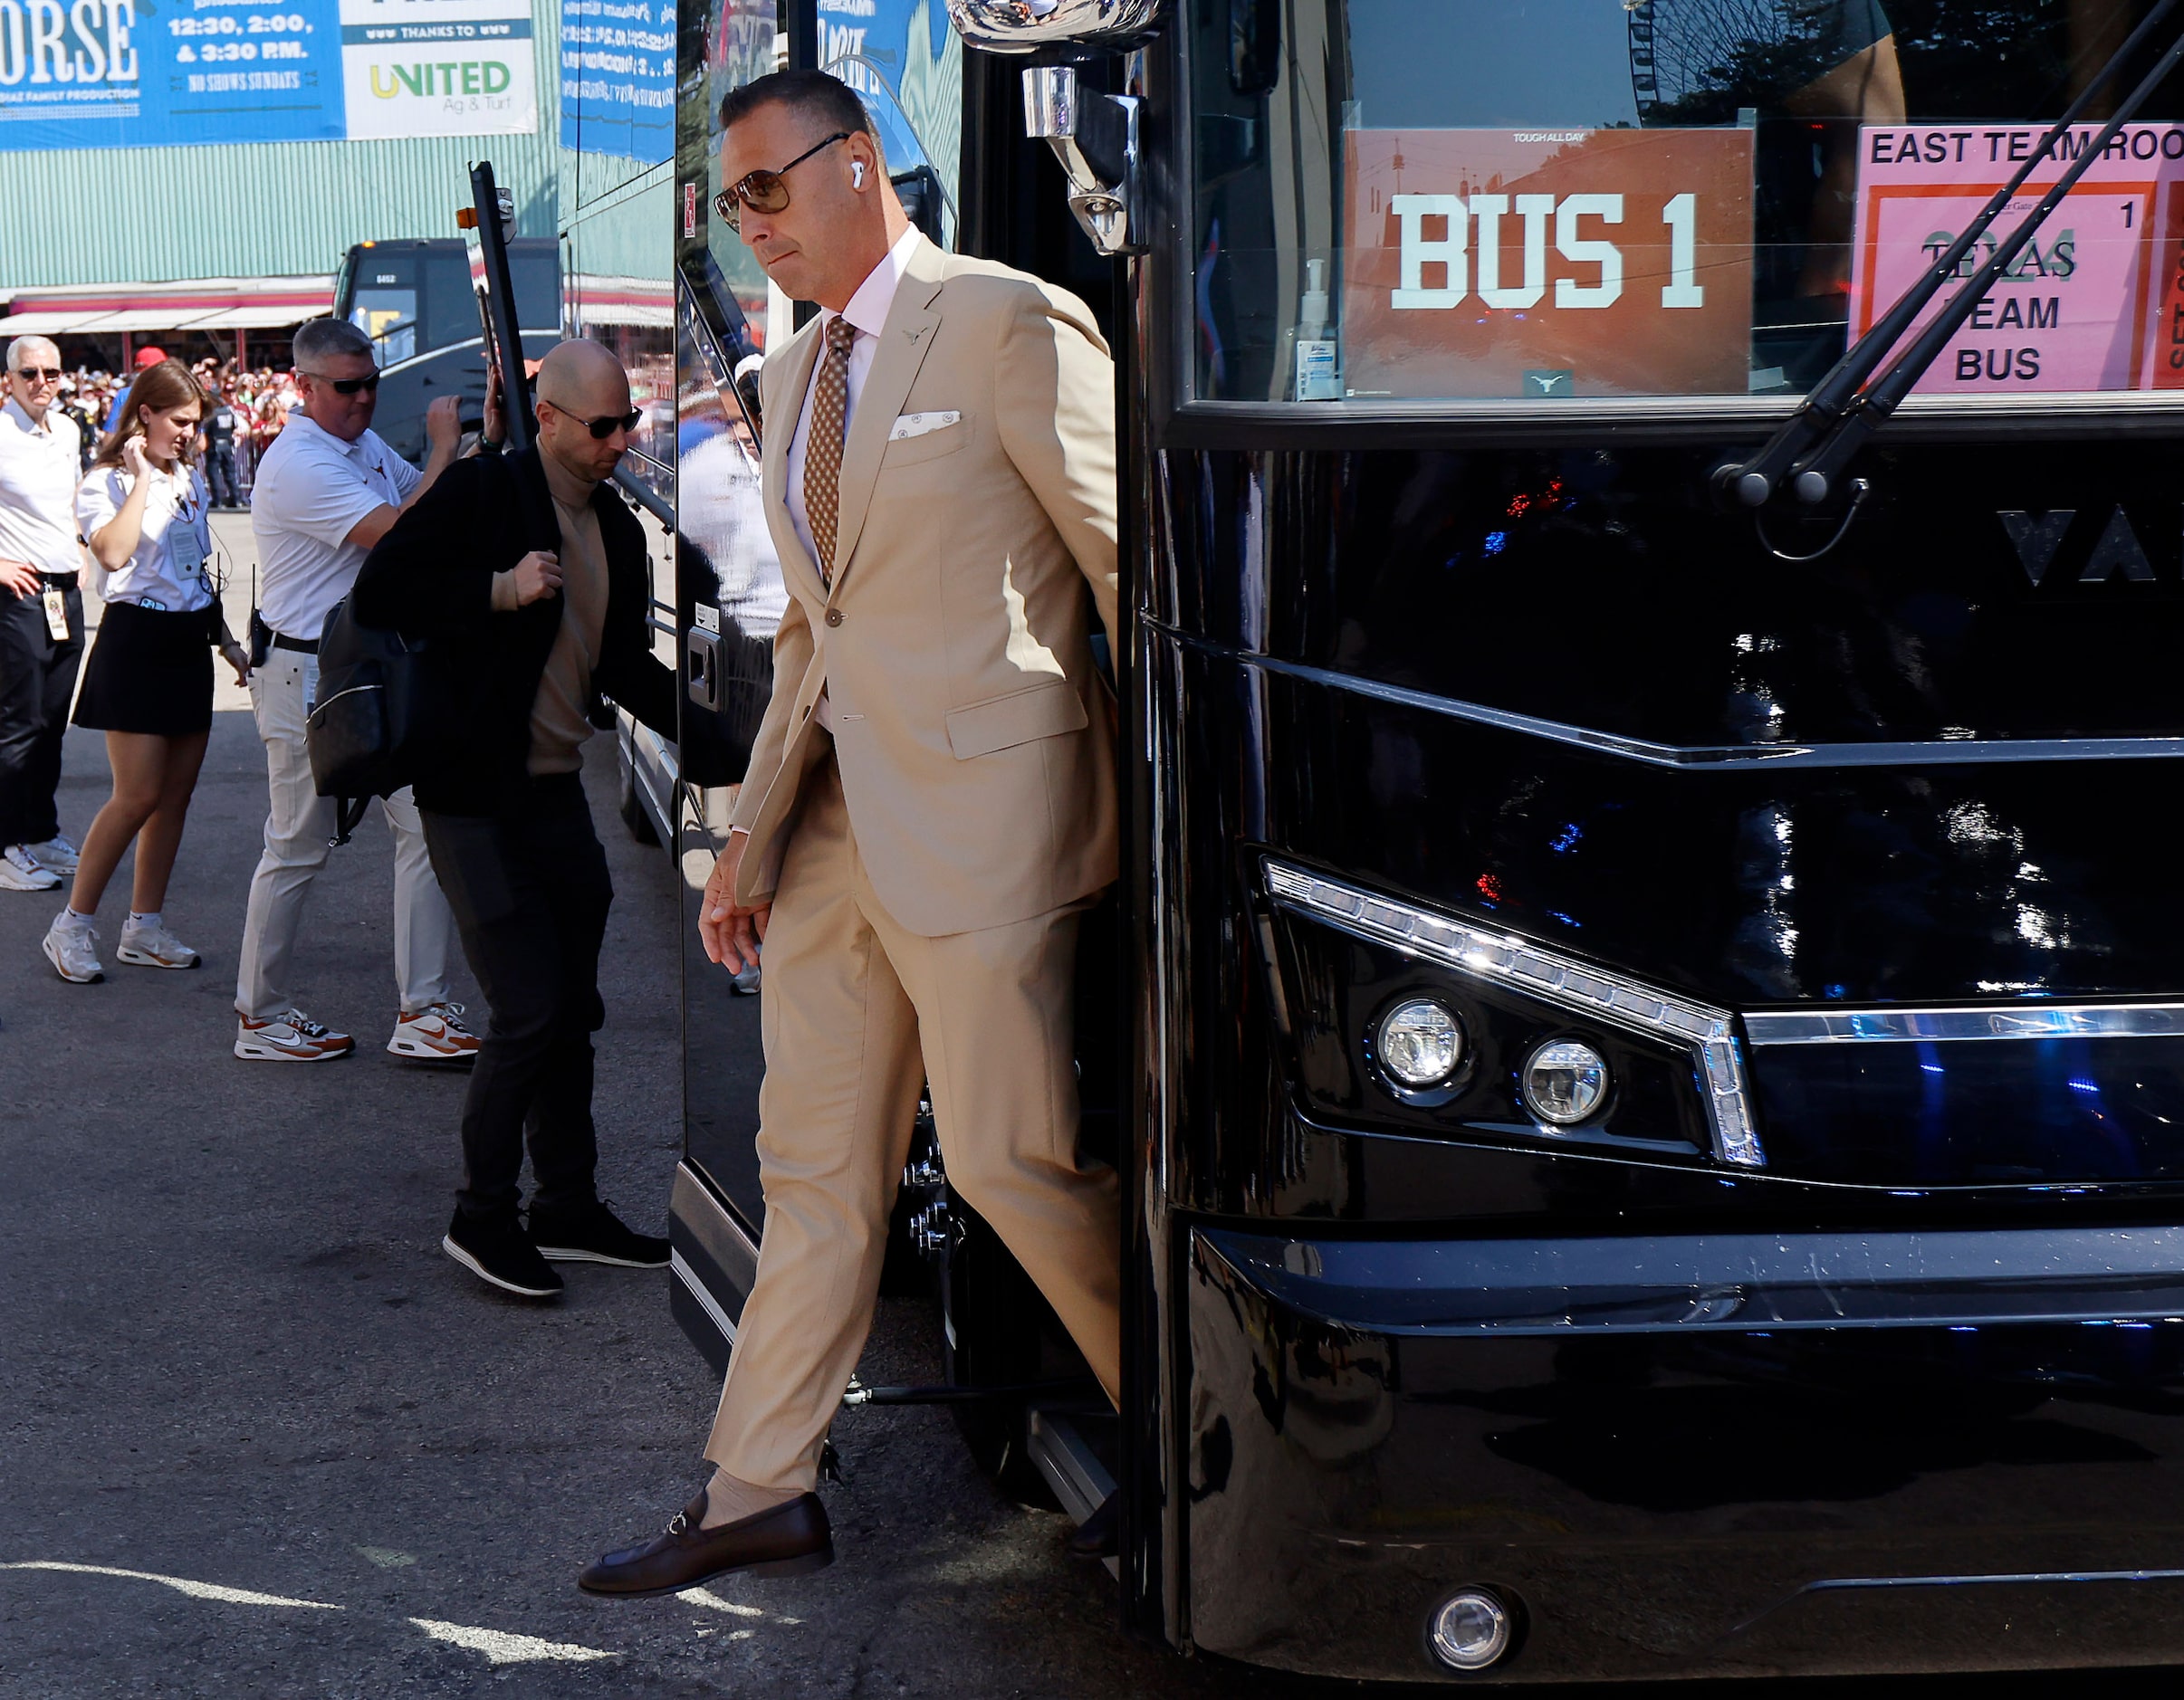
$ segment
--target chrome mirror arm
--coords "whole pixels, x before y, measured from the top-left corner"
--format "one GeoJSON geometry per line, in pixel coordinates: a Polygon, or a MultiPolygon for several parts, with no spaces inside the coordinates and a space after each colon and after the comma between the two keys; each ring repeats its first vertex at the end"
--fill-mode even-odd
{"type": "Polygon", "coordinates": [[[1083,91],[1074,66],[1030,66],[1022,72],[1026,135],[1048,141],[1068,179],[1070,209],[1098,253],[1104,256],[1143,253],[1146,249],[1139,228],[1143,193],[1140,171],[1139,99],[1083,91]]]}

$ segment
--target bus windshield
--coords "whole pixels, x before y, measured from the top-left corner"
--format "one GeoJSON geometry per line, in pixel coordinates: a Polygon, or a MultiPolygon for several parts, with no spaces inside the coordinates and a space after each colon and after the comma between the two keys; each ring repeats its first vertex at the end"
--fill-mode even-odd
{"type": "MultiPolygon", "coordinates": [[[[1207,399],[1315,402],[1432,398],[1541,407],[1592,400],[1800,395],[1948,247],[2123,43],[2149,0],[1217,0],[1196,10],[1193,37],[1196,396],[1207,399]]],[[[2184,390],[2184,77],[2171,77],[2110,142],[1921,380],[1915,394],[1936,400],[2184,390]]],[[[1960,268],[1968,276],[2075,157],[2179,26],[2168,24],[2110,83],[1960,268]]]]}

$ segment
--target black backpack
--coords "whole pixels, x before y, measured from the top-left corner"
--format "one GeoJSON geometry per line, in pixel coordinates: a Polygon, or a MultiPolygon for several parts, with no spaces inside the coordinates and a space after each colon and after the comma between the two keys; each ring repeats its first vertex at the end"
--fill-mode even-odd
{"type": "Polygon", "coordinates": [[[308,750],[317,793],[338,800],[338,845],[348,843],[372,797],[388,796],[415,780],[428,740],[444,733],[448,721],[434,712],[444,697],[431,646],[390,631],[368,627],[357,620],[346,597],[329,611],[320,637],[317,699],[306,720],[308,750]]]}

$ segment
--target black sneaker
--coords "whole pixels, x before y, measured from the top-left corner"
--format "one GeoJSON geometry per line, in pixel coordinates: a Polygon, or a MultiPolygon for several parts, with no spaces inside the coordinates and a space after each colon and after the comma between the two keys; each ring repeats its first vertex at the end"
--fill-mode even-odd
{"type": "Polygon", "coordinates": [[[549,1211],[533,1206],[529,1216],[530,1239],[542,1258],[551,1261],[580,1261],[634,1268],[665,1268],[670,1265],[670,1242],[666,1238],[637,1234],[623,1224],[605,1203],[595,1203],[579,1209],[549,1211]]]}
{"type": "Polygon", "coordinates": [[[442,1246],[446,1254],[491,1285],[527,1297],[546,1298],[560,1294],[564,1285],[560,1275],[550,1267],[512,1209],[485,1217],[471,1217],[458,1208],[442,1246]]]}

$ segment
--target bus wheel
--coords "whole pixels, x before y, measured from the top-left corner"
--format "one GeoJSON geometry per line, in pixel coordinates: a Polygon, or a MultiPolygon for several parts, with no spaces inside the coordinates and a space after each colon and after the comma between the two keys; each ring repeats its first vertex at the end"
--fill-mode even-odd
{"type": "Polygon", "coordinates": [[[917,1297],[932,1292],[934,1271],[919,1237],[919,1223],[932,1221],[931,1208],[944,1198],[945,1190],[929,1097],[921,1094],[918,1116],[891,1218],[879,1288],[882,1296],[917,1297]]]}

